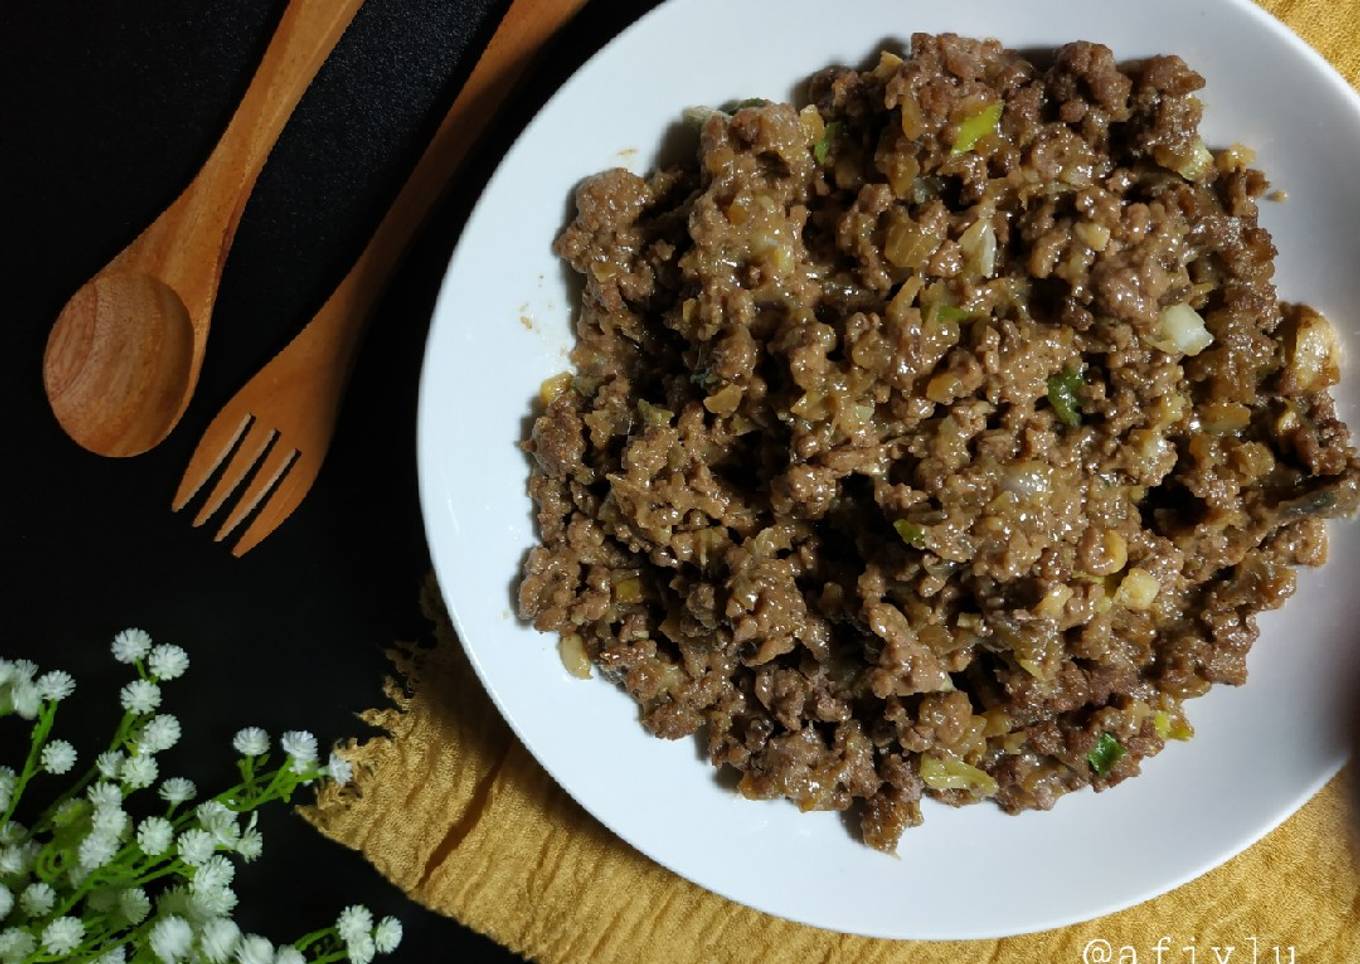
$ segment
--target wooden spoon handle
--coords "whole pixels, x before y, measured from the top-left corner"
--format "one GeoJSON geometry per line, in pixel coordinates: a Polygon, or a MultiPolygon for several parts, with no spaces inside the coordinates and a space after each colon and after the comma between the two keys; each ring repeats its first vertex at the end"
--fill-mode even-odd
{"type": "Polygon", "coordinates": [[[215,148],[191,184],[134,245],[143,259],[151,248],[151,256],[162,262],[163,278],[190,303],[196,295],[214,297],[217,278],[252,189],[272,149],[300,99],[365,0],[289,0],[247,90],[215,148]],[[171,244],[180,252],[156,251],[158,241],[171,244]],[[215,266],[217,271],[203,271],[204,263],[215,266]],[[175,256],[181,252],[191,253],[189,257],[175,256]],[[192,290],[207,285],[207,291],[192,290]]]}
{"type": "Polygon", "coordinates": [[[584,5],[587,0],[513,0],[492,38],[412,172],[356,262],[311,322],[314,327],[325,328],[336,341],[343,366],[350,362],[367,317],[406,248],[467,153],[545,42],[584,5]]]}

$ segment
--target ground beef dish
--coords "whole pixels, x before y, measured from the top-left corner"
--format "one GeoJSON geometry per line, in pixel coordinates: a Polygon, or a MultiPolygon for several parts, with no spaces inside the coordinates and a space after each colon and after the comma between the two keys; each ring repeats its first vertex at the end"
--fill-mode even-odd
{"type": "Polygon", "coordinates": [[[694,163],[644,178],[616,169],[585,179],[556,251],[584,278],[572,372],[547,382],[528,448],[542,544],[529,554],[520,591],[520,615],[561,636],[564,658],[582,674],[593,664],[637,699],[645,727],[666,739],[699,733],[715,766],[735,768],[748,798],[789,798],[805,809],[857,810],[865,842],[887,851],[918,821],[923,793],[955,805],[991,798],[1008,811],[1051,807],[1061,794],[1089,785],[1100,791],[1138,773],[1141,760],[1191,732],[1181,704],[1218,683],[1243,684],[1258,612],[1280,606],[1295,587],[1294,567],[1326,560],[1325,518],[1355,511],[1360,470],[1327,390],[1338,379],[1338,346],[1327,320],[1309,308],[1279,304],[1272,281],[1274,245],[1256,217],[1267,182],[1242,147],[1210,153],[1199,136],[1201,77],[1174,55],[1120,67],[1104,46],[1074,42],[1040,66],[992,41],[916,35],[905,58],[885,53],[873,70],[827,69],[811,78],[807,107],[757,102],[705,114],[694,163]]]}

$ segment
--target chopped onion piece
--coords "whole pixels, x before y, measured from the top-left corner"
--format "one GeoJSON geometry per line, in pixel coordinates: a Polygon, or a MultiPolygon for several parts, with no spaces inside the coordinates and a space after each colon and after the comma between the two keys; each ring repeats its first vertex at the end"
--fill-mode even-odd
{"type": "Polygon", "coordinates": [[[1324,390],[1339,381],[1341,348],[1334,329],[1328,320],[1318,312],[1306,308],[1301,310],[1286,339],[1286,369],[1291,383],[1289,387],[1305,393],[1324,390]]]}
{"type": "Polygon", "coordinates": [[[591,677],[591,663],[581,636],[575,633],[569,633],[560,637],[559,646],[559,654],[564,667],[571,675],[581,679],[587,679],[591,677]]]}
{"type": "Polygon", "coordinates": [[[1161,587],[1156,578],[1142,568],[1132,568],[1123,578],[1115,595],[1115,602],[1131,610],[1144,610],[1150,607],[1161,587]]]}
{"type": "Polygon", "coordinates": [[[1159,164],[1176,172],[1186,179],[1192,181],[1199,181],[1215,167],[1215,159],[1201,138],[1197,138],[1194,142],[1182,150],[1176,151],[1163,147],[1158,147],[1154,153],[1159,164]]]}
{"type": "Polygon", "coordinates": [[[978,275],[985,278],[991,277],[995,273],[997,249],[997,238],[989,215],[985,213],[973,224],[959,238],[960,247],[966,257],[968,268],[978,275]]]}
{"type": "Polygon", "coordinates": [[[1155,347],[1170,354],[1197,355],[1213,343],[1213,337],[1208,330],[1203,317],[1189,305],[1182,303],[1167,308],[1161,313],[1156,336],[1146,339],[1155,347]]]}
{"type": "Polygon", "coordinates": [[[1004,490],[1023,498],[1033,498],[1048,495],[1050,488],[1050,468],[1039,461],[1028,461],[1012,465],[1005,473],[1001,483],[1004,490]]]}

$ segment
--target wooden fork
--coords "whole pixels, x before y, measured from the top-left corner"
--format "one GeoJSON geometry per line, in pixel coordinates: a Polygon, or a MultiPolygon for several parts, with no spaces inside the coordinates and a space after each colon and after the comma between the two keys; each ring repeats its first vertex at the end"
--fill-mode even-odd
{"type": "Polygon", "coordinates": [[[316,479],[328,450],[366,320],[406,247],[450,176],[533,57],[553,33],[582,6],[586,0],[514,0],[420,160],[355,264],[307,326],[224,406],[201,438],[173,499],[172,510],[181,511],[231,453],[231,459],[193,521],[196,527],[211,519],[255,468],[254,475],[231,509],[214,540],[224,540],[263,500],[264,504],[231,551],[239,558],[273,532],[298,506],[316,479]]]}

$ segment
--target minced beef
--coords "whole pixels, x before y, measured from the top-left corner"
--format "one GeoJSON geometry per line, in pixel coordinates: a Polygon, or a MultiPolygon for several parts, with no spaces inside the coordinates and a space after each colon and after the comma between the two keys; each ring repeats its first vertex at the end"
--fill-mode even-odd
{"type": "Polygon", "coordinates": [[[712,762],[740,770],[739,790],[752,798],[788,797],[804,809],[859,809],[864,840],[887,851],[919,817],[923,793],[957,805],[992,798],[1008,811],[1050,807],[1061,794],[1089,785],[1100,791],[1138,772],[1141,760],[1191,733],[1181,703],[1219,683],[1242,684],[1258,611],[1279,607],[1294,589],[1293,567],[1326,560],[1324,519],[1357,509],[1357,456],[1327,392],[1338,376],[1336,336],[1319,313],[1279,303],[1272,283],[1274,248],[1256,213],[1267,184],[1242,147],[1211,153],[1199,137],[1201,77],[1174,55],[1120,67],[1105,46],[1074,42],[1042,69],[994,41],[916,35],[906,60],[885,53],[874,70],[827,69],[811,78],[809,106],[761,103],[705,114],[695,163],[642,178],[618,169],[587,178],[556,250],[584,279],[572,373],[547,382],[528,448],[542,544],[527,557],[519,612],[631,693],[649,730],[667,739],[702,733],[712,762]]]}

